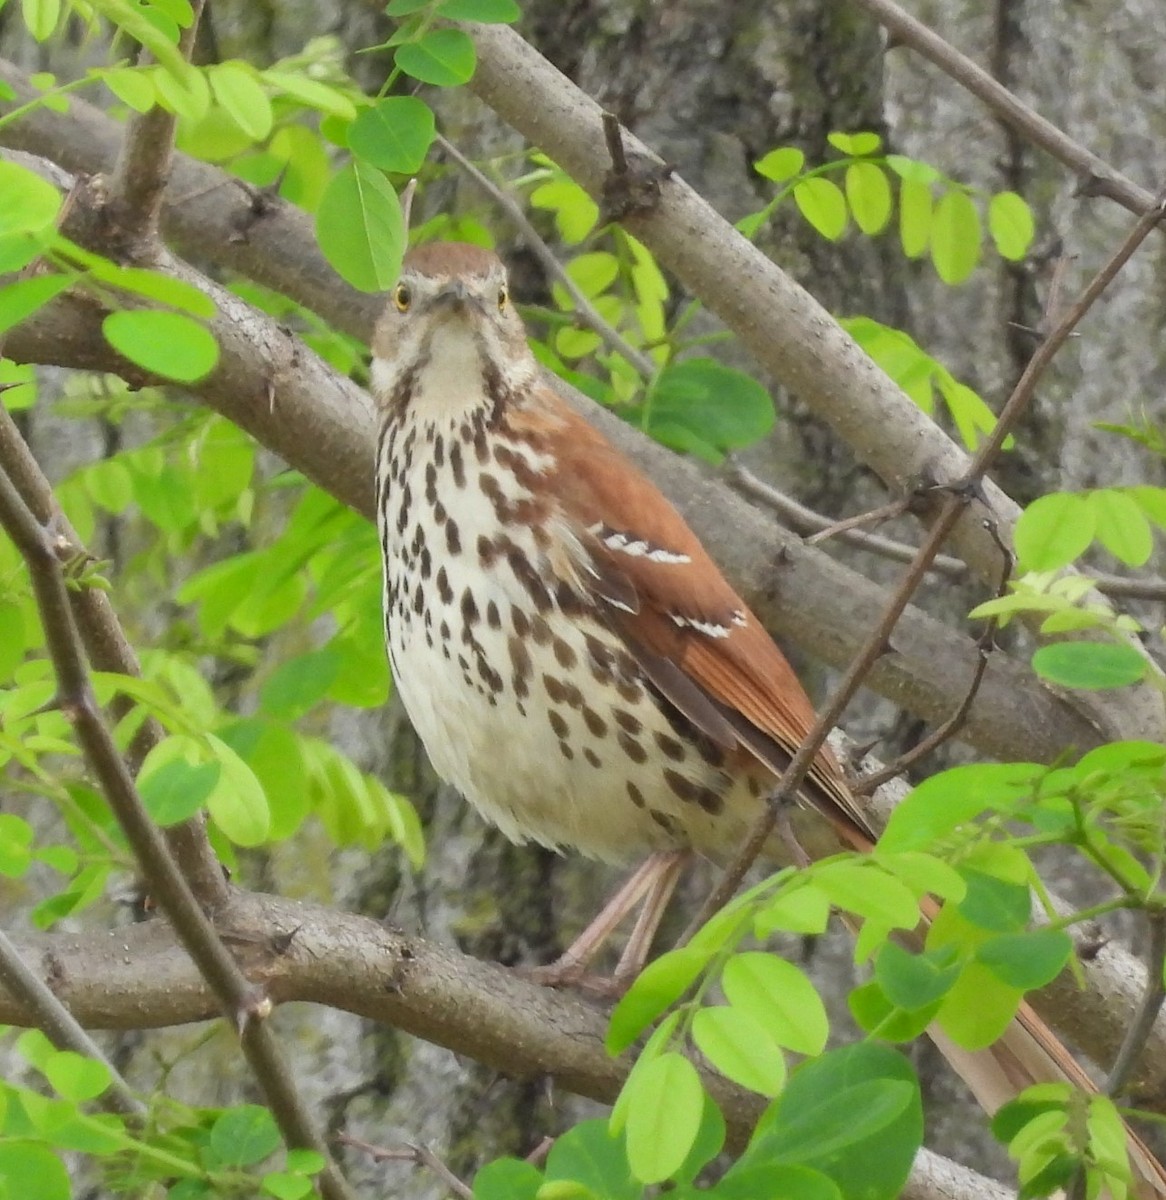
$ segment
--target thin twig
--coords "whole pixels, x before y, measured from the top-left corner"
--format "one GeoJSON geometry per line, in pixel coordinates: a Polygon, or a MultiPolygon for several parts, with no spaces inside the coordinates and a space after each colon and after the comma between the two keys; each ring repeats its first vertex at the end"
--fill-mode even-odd
{"type": "Polygon", "coordinates": [[[35,1016],[37,1025],[58,1049],[66,1049],[102,1063],[111,1075],[111,1085],[99,1100],[108,1108],[130,1118],[142,1118],[147,1110],[99,1047],[41,978],[31,970],[4,931],[0,928],[0,985],[22,1001],[35,1016]]]}
{"type": "Polygon", "coordinates": [[[976,493],[986,472],[1010,432],[1031,401],[1043,372],[1082,318],[1164,214],[1165,190],[1150,210],[1142,215],[1110,259],[1104,264],[1057,326],[1037,349],[1005,405],[990,435],[980,446],[963,479],[948,488],[937,517],[876,626],[857,653],[835,691],[769,797],[766,809],[754,824],[745,843],[706,900],[680,941],[682,945],[731,898],[773,831],[781,811],[795,795],[828,734],[873,666],[889,644],[891,633],[939,549],[976,493]]]}
{"type": "Polygon", "coordinates": [[[1122,1094],[1142,1054],[1166,997],[1166,981],[1163,974],[1166,963],[1166,912],[1156,908],[1145,911],[1149,927],[1149,943],[1146,988],[1110,1070],[1105,1085],[1105,1094],[1113,1098],[1122,1094]]]}
{"type": "Polygon", "coordinates": [[[996,116],[1025,135],[1028,139],[1077,173],[1083,182],[1081,190],[1087,194],[1107,196],[1136,214],[1146,213],[1157,205],[1153,195],[1130,180],[1025,104],[986,71],[957,50],[932,30],[890,0],[857,0],[867,10],[901,42],[928,59],[961,86],[981,100],[996,116]]]}
{"type": "Polygon", "coordinates": [[[814,534],[804,539],[807,545],[816,545],[835,536],[869,525],[873,525],[900,516],[908,510],[912,502],[912,497],[904,497],[888,502],[871,510],[832,522],[814,534]]]}
{"type": "MultiPolygon", "coordinates": [[[[133,258],[148,255],[156,239],[165,189],[169,179],[178,116],[156,104],[144,113],[134,113],[128,120],[117,162],[111,177],[109,202],[125,252],[133,258]]],[[[193,0],[191,21],[179,36],[178,49],[184,58],[190,57],[205,0],[193,0]]]]}
{"type": "Polygon", "coordinates": [[[5,472],[0,471],[0,522],[27,564],[57,684],[56,703],[73,723],[77,738],[153,894],[217,1000],[225,1018],[237,1031],[243,1051],[288,1146],[314,1149],[324,1155],[327,1163],[319,1178],[320,1191],[330,1200],[352,1200],[353,1193],[328,1154],[326,1144],[302,1098],[267,1022],[272,1006],[270,999],[244,976],[203,911],[144,806],[97,703],[89,676],[62,569],[51,532],[36,519],[5,472]]]}
{"type": "MultiPolygon", "coordinates": [[[[760,501],[775,511],[793,531],[805,537],[831,528],[836,523],[756,475],[741,463],[729,460],[728,469],[729,481],[746,496],[760,501]]],[[[1104,573],[1088,573],[1097,591],[1112,597],[1166,601],[1166,580],[1158,578],[1135,579],[1104,573]]],[[[839,531],[835,526],[834,532],[842,541],[892,561],[911,562],[918,547],[887,537],[852,528],[839,531]]],[[[956,581],[970,578],[969,568],[961,559],[939,553],[928,570],[956,581]]]]}
{"type": "Polygon", "coordinates": [[[547,271],[568,293],[575,307],[575,316],[579,323],[598,335],[609,348],[625,359],[644,380],[651,379],[657,370],[657,365],[649,356],[632,346],[597,311],[586,296],[562,266],[515,200],[465,157],[449,140],[438,134],[435,140],[445,153],[479,184],[502,209],[521,234],[525,243],[547,271]]]}
{"type": "Polygon", "coordinates": [[[337,1143],[359,1150],[369,1156],[376,1162],[397,1161],[411,1162],[429,1169],[445,1184],[448,1189],[463,1200],[473,1200],[473,1192],[434,1152],[424,1145],[409,1143],[399,1148],[380,1147],[348,1134],[340,1134],[335,1139],[337,1143]]]}

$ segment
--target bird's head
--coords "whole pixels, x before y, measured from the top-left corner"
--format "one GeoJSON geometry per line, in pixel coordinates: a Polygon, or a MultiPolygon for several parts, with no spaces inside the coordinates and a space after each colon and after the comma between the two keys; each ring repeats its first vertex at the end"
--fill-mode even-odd
{"type": "Polygon", "coordinates": [[[399,280],[376,327],[373,339],[372,391],[382,409],[399,412],[405,405],[415,409],[415,415],[438,419],[443,414],[462,416],[485,396],[501,402],[532,383],[538,368],[528,347],[523,324],[511,301],[506,269],[496,254],[477,246],[458,243],[430,243],[415,248],[406,256],[399,280]]]}

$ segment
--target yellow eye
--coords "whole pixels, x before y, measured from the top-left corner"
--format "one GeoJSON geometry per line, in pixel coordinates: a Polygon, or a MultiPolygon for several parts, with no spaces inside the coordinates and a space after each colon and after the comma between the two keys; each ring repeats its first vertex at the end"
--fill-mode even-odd
{"type": "Polygon", "coordinates": [[[506,285],[502,285],[499,290],[497,302],[499,311],[503,311],[505,309],[508,302],[508,290],[506,285]]]}
{"type": "Polygon", "coordinates": [[[412,297],[410,288],[406,285],[402,283],[397,285],[393,294],[393,302],[397,309],[403,313],[407,311],[411,304],[412,297]]]}

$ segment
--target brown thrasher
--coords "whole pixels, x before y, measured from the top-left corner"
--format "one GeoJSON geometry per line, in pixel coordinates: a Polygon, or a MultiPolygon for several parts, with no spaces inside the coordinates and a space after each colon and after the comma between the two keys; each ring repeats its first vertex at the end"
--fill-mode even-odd
{"type": "MultiPolygon", "coordinates": [[[[549,386],[527,344],[522,322],[509,299],[506,270],[495,254],[469,244],[426,244],[412,251],[373,338],[372,384],[381,419],[376,461],[377,511],[384,561],[384,607],[388,647],[396,687],[436,770],[506,835],[621,863],[650,855],[631,892],[656,882],[656,900],[666,901],[678,855],[690,850],[722,863],[739,847],[771,788],[815,720],[812,705],[782,654],[663,494],[549,386]]],[[[974,1054],[936,1040],[984,1105],[993,1109],[1031,1082],[1063,1078],[1088,1088],[1090,1082],[1047,1027],[1026,1007],[996,1046],[974,1054]]],[[[829,751],[820,752],[799,799],[825,817],[841,844],[869,851],[875,837],[829,751]]],[[[1139,1144],[1131,1143],[1148,1195],[1166,1194],[1166,1174],[1139,1144]]]]}

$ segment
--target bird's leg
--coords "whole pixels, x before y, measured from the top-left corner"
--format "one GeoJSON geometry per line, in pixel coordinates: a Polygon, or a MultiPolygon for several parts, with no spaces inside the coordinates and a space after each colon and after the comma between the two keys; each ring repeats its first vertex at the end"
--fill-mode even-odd
{"type": "Polygon", "coordinates": [[[602,910],[554,963],[524,971],[529,977],[546,986],[582,986],[587,990],[609,995],[621,993],[643,964],[657,928],[689,856],[687,850],[653,853],[637,868],[605,905],[602,910]],[[638,904],[642,906],[630,939],[611,978],[588,975],[587,968],[622,921],[638,904]]]}

